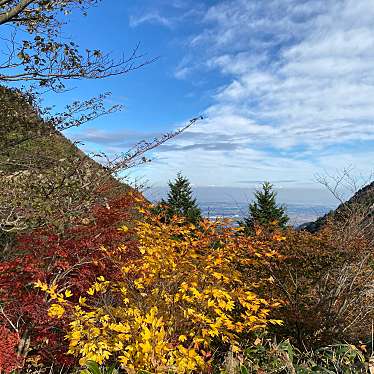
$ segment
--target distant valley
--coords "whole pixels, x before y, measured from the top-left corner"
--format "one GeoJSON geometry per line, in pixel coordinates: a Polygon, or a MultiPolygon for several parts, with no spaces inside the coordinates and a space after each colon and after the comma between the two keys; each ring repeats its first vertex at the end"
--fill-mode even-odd
{"type": "MultiPolygon", "coordinates": [[[[231,218],[235,220],[239,220],[247,214],[248,206],[252,199],[255,188],[207,187],[195,187],[194,192],[200,207],[204,216],[213,219],[217,217],[231,218]]],[[[277,190],[278,196],[278,201],[287,207],[287,213],[290,218],[290,225],[297,226],[307,222],[313,221],[329,212],[331,210],[336,208],[338,204],[331,196],[328,191],[322,189],[312,188],[286,188],[277,190]]],[[[167,188],[161,187],[153,187],[144,192],[148,199],[154,202],[166,197],[167,192],[167,188]]]]}
{"type": "MultiPolygon", "coordinates": [[[[219,217],[230,218],[239,220],[247,214],[248,207],[248,203],[233,203],[217,201],[218,202],[200,202],[200,207],[204,216],[213,219],[219,217]]],[[[297,226],[307,222],[313,221],[327,213],[335,207],[330,206],[318,205],[310,206],[302,204],[285,204],[287,208],[287,213],[290,219],[289,223],[294,226],[297,226]]]]}

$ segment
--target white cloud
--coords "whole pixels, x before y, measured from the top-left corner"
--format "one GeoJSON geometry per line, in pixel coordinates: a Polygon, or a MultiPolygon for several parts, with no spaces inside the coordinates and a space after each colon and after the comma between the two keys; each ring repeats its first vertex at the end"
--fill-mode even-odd
{"type": "MultiPolygon", "coordinates": [[[[184,170],[196,185],[232,185],[241,180],[277,179],[282,180],[290,178],[303,182],[312,181],[315,174],[352,165],[369,174],[373,171],[374,145],[374,0],[222,0],[207,8],[200,22],[200,31],[189,37],[185,56],[175,70],[174,76],[179,79],[199,80],[208,70],[219,75],[220,86],[210,87],[212,104],[205,109],[206,119],[188,132],[184,137],[174,140],[173,146],[163,148],[156,153],[157,167],[145,171],[156,184],[173,177],[177,171],[184,170]]],[[[167,21],[157,14],[137,21],[138,23],[152,21],[167,25],[167,21]]]]}
{"type": "Polygon", "coordinates": [[[146,23],[160,25],[172,29],[174,29],[182,25],[183,22],[190,22],[201,17],[203,8],[203,5],[191,2],[191,0],[158,0],[156,6],[154,6],[156,2],[150,1],[153,7],[149,7],[146,3],[141,7],[140,6],[141,12],[139,15],[139,7],[137,7],[137,11],[129,17],[129,23],[130,27],[136,27],[146,23]]]}
{"type": "Polygon", "coordinates": [[[138,17],[134,16],[130,16],[129,23],[130,27],[136,27],[145,23],[157,24],[170,28],[173,26],[173,22],[169,19],[168,18],[163,16],[156,12],[150,12],[145,14],[138,17]]]}

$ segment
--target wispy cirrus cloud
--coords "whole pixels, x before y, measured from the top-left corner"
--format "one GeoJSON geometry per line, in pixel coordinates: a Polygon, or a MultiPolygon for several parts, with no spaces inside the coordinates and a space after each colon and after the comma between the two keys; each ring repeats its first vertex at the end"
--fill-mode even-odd
{"type": "Polygon", "coordinates": [[[129,20],[129,27],[137,27],[147,23],[161,26],[169,28],[175,28],[179,26],[183,26],[182,23],[193,20],[197,18],[202,17],[204,8],[203,4],[194,3],[190,0],[172,1],[168,1],[158,0],[156,8],[153,1],[149,4],[145,3],[142,8],[140,6],[141,11],[137,10],[134,14],[130,15],[129,20]]]}
{"type": "Polygon", "coordinates": [[[153,11],[139,16],[133,16],[135,15],[130,16],[129,23],[130,27],[136,27],[145,23],[149,23],[159,25],[170,28],[173,26],[173,21],[170,19],[166,17],[161,15],[157,12],[153,11]]]}

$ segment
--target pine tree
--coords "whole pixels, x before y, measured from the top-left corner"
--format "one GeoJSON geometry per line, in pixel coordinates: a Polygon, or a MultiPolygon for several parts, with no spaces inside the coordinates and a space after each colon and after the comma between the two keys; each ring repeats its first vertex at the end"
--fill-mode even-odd
{"type": "Polygon", "coordinates": [[[244,229],[247,234],[254,234],[255,225],[265,227],[269,229],[277,227],[280,228],[285,228],[289,218],[286,213],[284,206],[278,206],[276,202],[276,193],[273,189],[273,185],[268,182],[264,182],[262,186],[262,190],[257,190],[255,193],[255,201],[248,206],[249,215],[242,220],[239,224],[244,229]]]}
{"type": "Polygon", "coordinates": [[[176,215],[185,217],[187,221],[196,224],[201,218],[201,212],[198,206],[195,198],[193,198],[191,186],[189,180],[181,175],[181,173],[178,173],[176,178],[173,182],[171,181],[168,183],[169,187],[168,197],[166,201],[164,200],[161,201],[160,206],[165,206],[166,208],[165,214],[167,219],[169,219],[173,216],[176,215]]]}

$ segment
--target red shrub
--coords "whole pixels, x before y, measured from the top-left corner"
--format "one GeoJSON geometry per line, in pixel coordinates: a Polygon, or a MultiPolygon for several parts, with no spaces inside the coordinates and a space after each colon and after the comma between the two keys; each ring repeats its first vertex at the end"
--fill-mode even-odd
{"type": "MultiPolygon", "coordinates": [[[[119,243],[124,243],[124,233],[119,231],[118,227],[124,224],[131,227],[131,222],[136,214],[135,207],[139,205],[139,198],[133,192],[109,202],[104,206],[97,206],[93,208],[90,220],[84,219],[75,226],[65,230],[62,234],[58,234],[51,227],[36,231],[17,237],[17,244],[14,249],[15,255],[11,261],[0,263],[0,302],[3,306],[6,317],[15,323],[20,323],[20,333],[30,338],[30,350],[29,355],[40,355],[44,363],[49,363],[57,360],[62,364],[68,365],[72,363],[70,357],[64,355],[65,349],[64,332],[64,320],[55,321],[49,318],[47,312],[47,306],[43,295],[32,286],[38,280],[49,283],[56,281],[68,288],[73,292],[80,293],[99,275],[104,275],[108,279],[116,279],[118,272],[116,257],[105,255],[105,249],[115,250],[119,243]]],[[[126,235],[126,256],[131,256],[132,250],[137,245],[130,229],[126,235]]],[[[7,324],[7,320],[0,315],[0,323],[7,324]]]]}
{"type": "Polygon", "coordinates": [[[9,331],[5,326],[0,325],[0,373],[5,372],[6,374],[11,372],[21,367],[22,367],[23,359],[24,358],[17,354],[17,349],[20,339],[18,333],[9,331]]]}

